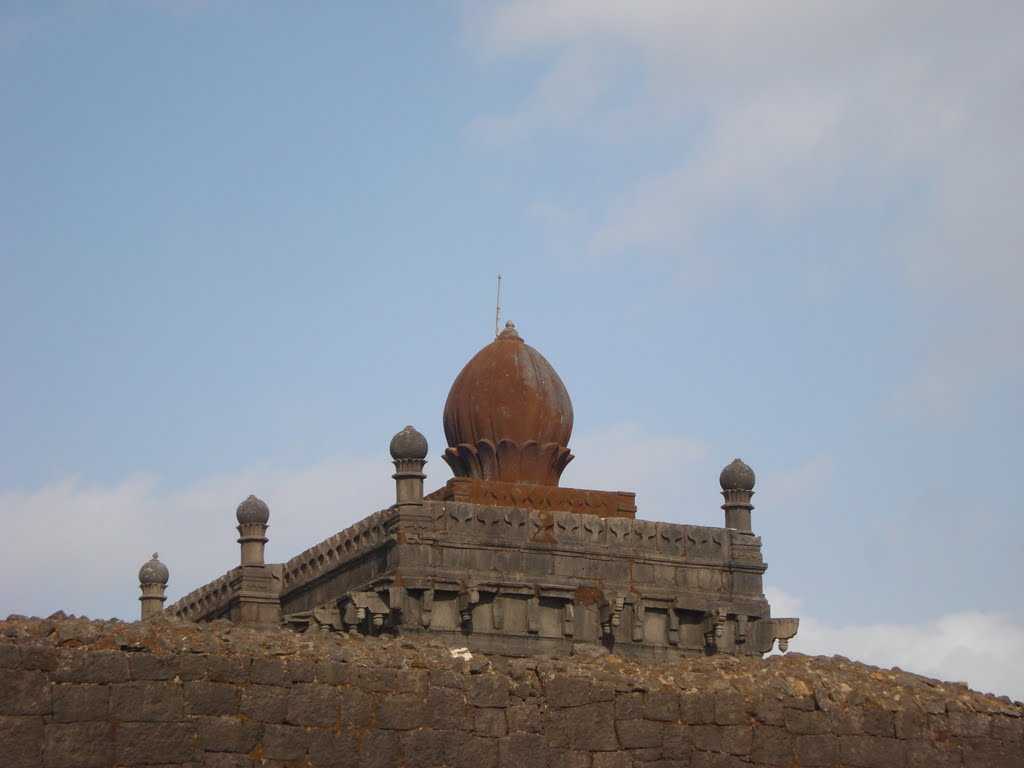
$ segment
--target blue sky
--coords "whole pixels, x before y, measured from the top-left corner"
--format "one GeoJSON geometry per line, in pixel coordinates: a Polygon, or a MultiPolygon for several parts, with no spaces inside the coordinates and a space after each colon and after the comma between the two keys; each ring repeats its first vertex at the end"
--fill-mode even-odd
{"type": "Polygon", "coordinates": [[[9,553],[0,567],[0,613],[135,615],[135,569],[156,548],[172,570],[171,596],[179,596],[234,563],[233,507],[251,491],[272,505],[271,558],[281,561],[390,501],[389,437],[410,422],[432,443],[429,485],[443,484],[441,406],[456,372],[493,333],[494,275],[504,274],[504,314],[557,367],[572,396],[577,419],[567,484],[636,490],[643,518],[718,523],[717,470],[738,454],[759,472],[754,529],[764,536],[771,598],[806,618],[796,650],[840,653],[959,679],[1024,698],[1024,681],[1004,669],[1024,648],[1018,573],[1024,530],[1016,485],[1022,419],[1020,333],[1023,146],[1019,3],[732,3],[644,2],[375,3],[85,2],[0,4],[0,348],[3,355],[0,505],[9,553]]]}

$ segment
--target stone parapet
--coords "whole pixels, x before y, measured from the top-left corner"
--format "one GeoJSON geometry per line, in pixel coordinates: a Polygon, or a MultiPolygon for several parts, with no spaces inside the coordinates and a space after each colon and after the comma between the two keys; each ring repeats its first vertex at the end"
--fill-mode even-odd
{"type": "Polygon", "coordinates": [[[141,623],[9,619],[0,623],[0,743],[5,768],[160,765],[166,768],[397,766],[664,768],[803,766],[1018,768],[1024,763],[1024,704],[894,669],[871,667],[838,657],[778,656],[766,658],[694,657],[639,664],[583,645],[568,659],[511,659],[464,652],[436,640],[368,638],[336,634],[299,635],[282,629],[255,630],[218,621],[207,625],[160,618],[141,623]]]}

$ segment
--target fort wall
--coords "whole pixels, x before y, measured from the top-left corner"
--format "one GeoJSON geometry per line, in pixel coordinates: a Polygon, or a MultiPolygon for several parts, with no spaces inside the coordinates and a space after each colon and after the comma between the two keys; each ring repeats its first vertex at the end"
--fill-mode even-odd
{"type": "Polygon", "coordinates": [[[0,624],[0,763],[7,768],[111,768],[137,766],[240,768],[303,766],[423,766],[595,768],[739,768],[747,766],[860,766],[864,768],[959,766],[995,768],[1024,765],[1024,705],[948,683],[844,660],[795,654],[765,658],[717,656],[637,663],[581,645],[574,657],[514,659],[459,653],[434,638],[378,638],[347,634],[247,628],[223,621],[201,624],[162,618],[143,623],[12,618],[0,624]]]}

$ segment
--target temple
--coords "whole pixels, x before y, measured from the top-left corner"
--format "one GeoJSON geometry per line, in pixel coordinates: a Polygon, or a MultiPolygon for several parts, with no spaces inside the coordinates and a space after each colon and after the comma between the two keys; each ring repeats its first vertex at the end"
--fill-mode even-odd
{"type": "Polygon", "coordinates": [[[344,631],[371,634],[430,634],[459,647],[504,655],[569,654],[579,644],[601,645],[622,655],[648,658],[679,654],[763,655],[777,645],[783,652],[798,629],[798,618],[773,618],[764,595],[761,541],[750,526],[755,473],[738,458],[721,471],[723,528],[639,520],[634,492],[564,488],[558,482],[570,460],[573,411],[569,394],[554,368],[508,324],[457,375],[444,406],[445,460],[454,476],[438,489],[424,494],[427,439],[410,425],[390,440],[397,500],[392,506],[369,516],[282,564],[263,561],[271,510],[254,495],[241,502],[236,511],[240,564],[164,609],[168,570],[155,556],[140,569],[142,619],[165,614],[192,621],[228,620],[253,625],[283,624],[299,631],[344,631]]]}

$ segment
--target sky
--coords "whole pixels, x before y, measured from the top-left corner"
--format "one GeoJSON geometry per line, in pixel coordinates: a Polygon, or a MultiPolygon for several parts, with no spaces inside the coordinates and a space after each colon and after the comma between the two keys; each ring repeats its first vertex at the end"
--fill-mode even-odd
{"type": "Polygon", "coordinates": [[[137,569],[155,550],[169,567],[171,600],[222,573],[237,561],[234,507],[251,492],[271,505],[269,559],[281,562],[393,500],[388,440],[409,423],[431,442],[427,488],[444,484],[442,405],[455,374],[494,334],[496,274],[503,274],[502,315],[558,369],[573,399],[576,421],[564,486],[635,490],[641,518],[722,525],[717,474],[736,455],[757,471],[753,529],[763,537],[773,614],[803,617],[794,652],[837,654],[953,680],[1024,700],[1024,601],[1020,593],[1024,516],[1018,486],[1022,408],[1024,125],[1024,6],[1018,2],[727,2],[568,0],[485,2],[280,3],[185,0],[42,2],[0,1],[0,401],[1,613],[137,617],[137,569]]]}

